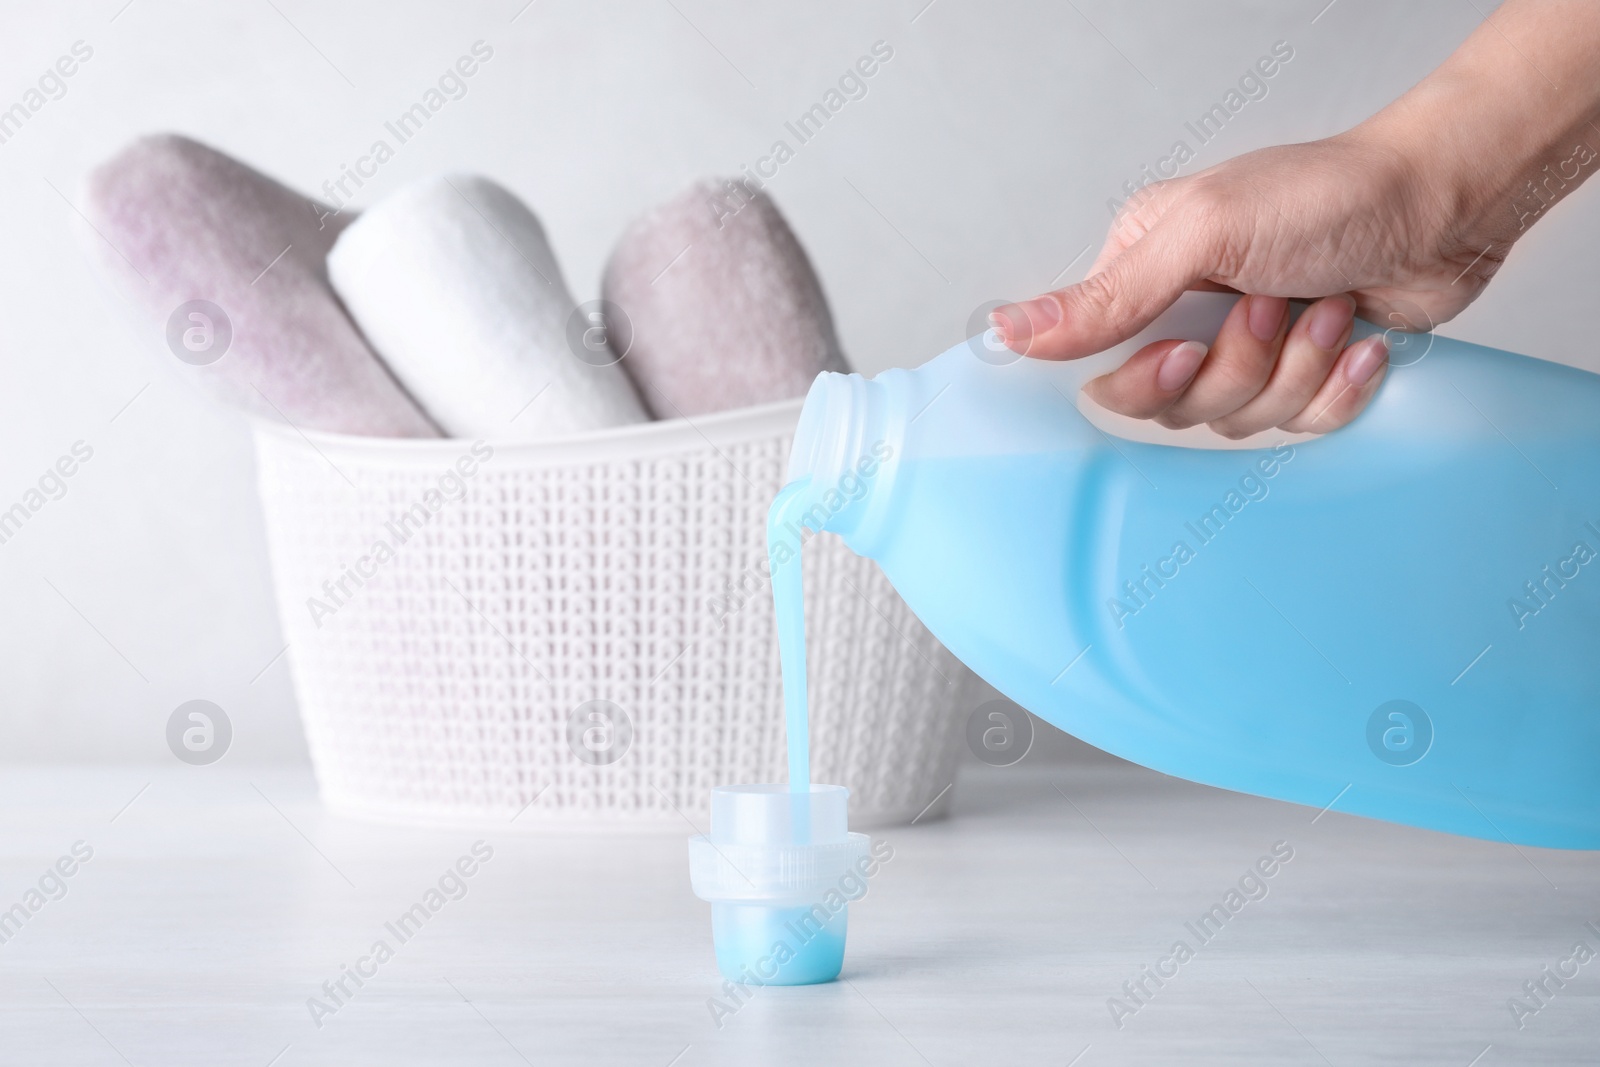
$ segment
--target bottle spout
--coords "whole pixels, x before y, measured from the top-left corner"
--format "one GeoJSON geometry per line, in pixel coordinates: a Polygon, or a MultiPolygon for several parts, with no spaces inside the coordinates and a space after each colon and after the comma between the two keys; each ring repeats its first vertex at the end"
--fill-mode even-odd
{"type": "Polygon", "coordinates": [[[807,392],[790,451],[787,480],[791,482],[808,477],[817,485],[833,484],[849,468],[860,453],[866,437],[870,402],[870,383],[862,375],[854,373],[822,372],[807,392]]]}

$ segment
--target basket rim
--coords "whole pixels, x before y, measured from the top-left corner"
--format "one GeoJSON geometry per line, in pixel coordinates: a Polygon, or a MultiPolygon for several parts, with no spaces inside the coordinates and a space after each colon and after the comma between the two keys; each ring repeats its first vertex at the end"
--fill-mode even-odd
{"type": "Polygon", "coordinates": [[[385,438],[302,429],[255,415],[248,419],[258,444],[306,448],[368,466],[434,467],[449,463],[480,439],[494,449],[496,467],[565,464],[576,461],[625,460],[672,454],[790,434],[794,431],[805,398],[796,398],[698,416],[649,421],[567,435],[536,442],[457,437],[425,438],[385,438]]]}

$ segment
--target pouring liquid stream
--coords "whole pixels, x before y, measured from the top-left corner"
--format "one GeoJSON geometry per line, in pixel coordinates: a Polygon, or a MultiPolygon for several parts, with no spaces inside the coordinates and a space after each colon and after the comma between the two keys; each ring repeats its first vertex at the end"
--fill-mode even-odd
{"type": "MultiPolygon", "coordinates": [[[[802,528],[805,509],[811,504],[809,478],[787,484],[773,500],[767,519],[767,541],[783,687],[790,794],[809,795],[811,789],[809,727],[803,583],[801,559],[802,528]]],[[[794,804],[793,825],[797,840],[809,839],[809,806],[798,801],[794,804]]]]}

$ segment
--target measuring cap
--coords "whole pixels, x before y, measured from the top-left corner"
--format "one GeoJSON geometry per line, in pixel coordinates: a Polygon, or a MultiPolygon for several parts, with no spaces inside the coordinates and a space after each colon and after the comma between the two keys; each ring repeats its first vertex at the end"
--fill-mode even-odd
{"type": "Polygon", "coordinates": [[[864,895],[873,865],[868,835],[847,832],[847,788],[835,785],[813,785],[795,791],[783,783],[718,786],[712,790],[710,831],[689,839],[691,884],[696,895],[712,903],[713,942],[719,971],[728,979],[748,985],[798,985],[832,981],[842,967],[849,902],[864,895]]]}

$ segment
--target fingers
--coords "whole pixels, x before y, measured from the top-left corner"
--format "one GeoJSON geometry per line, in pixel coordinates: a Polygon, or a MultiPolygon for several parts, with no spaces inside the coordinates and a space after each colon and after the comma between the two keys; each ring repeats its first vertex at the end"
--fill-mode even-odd
{"type": "Polygon", "coordinates": [[[1280,297],[1251,295],[1236,302],[1211,347],[1210,355],[1182,396],[1172,403],[1156,420],[1170,428],[1183,428],[1219,419],[1235,411],[1259,394],[1273,373],[1288,326],[1288,301],[1280,297]]]}
{"type": "Polygon", "coordinates": [[[1145,346],[1120,368],[1087,384],[1086,391],[1100,404],[1123,415],[1154,420],[1173,429],[1206,423],[1222,436],[1237,439],[1276,426],[1290,432],[1324,433],[1348,423],[1363,409],[1378,387],[1387,358],[1387,348],[1381,335],[1346,348],[1354,323],[1354,300],[1343,294],[1313,303],[1290,327],[1287,300],[1253,294],[1236,302],[1211,348],[1194,341],[1167,340],[1145,346]]]}
{"type": "Polygon", "coordinates": [[[1345,349],[1335,365],[1333,373],[1328,376],[1311,400],[1301,411],[1280,425],[1286,432],[1326,433],[1349,423],[1367,406],[1387,371],[1388,346],[1382,333],[1369,337],[1345,349]]]}
{"type": "Polygon", "coordinates": [[[1021,303],[1000,307],[989,320],[1003,342],[1014,351],[1038,358],[1057,360],[1077,358],[1105,350],[1135,335],[1169,307],[1181,293],[1215,271],[1197,238],[1194,229],[1169,216],[1082,283],[1021,303]]]}
{"type": "Polygon", "coordinates": [[[1096,402],[1109,409],[1134,418],[1156,418],[1180,398],[1207,356],[1207,346],[1195,341],[1165,340],[1146,346],[1115,371],[1088,382],[1084,389],[1096,402]]]}
{"type": "Polygon", "coordinates": [[[1270,376],[1259,391],[1229,412],[1208,419],[1213,430],[1225,437],[1236,439],[1282,424],[1306,408],[1326,381],[1351,332],[1356,302],[1348,296],[1340,295],[1315,302],[1301,314],[1282,342],[1282,349],[1270,376]]]}
{"type": "Polygon", "coordinates": [[[1147,347],[1118,369],[1089,383],[1090,395],[1105,407],[1131,417],[1152,418],[1173,429],[1207,422],[1238,409],[1258,393],[1271,375],[1288,322],[1288,301],[1277,297],[1252,296],[1236,301],[1208,354],[1202,345],[1180,350],[1179,342],[1167,340],[1147,347]]]}

